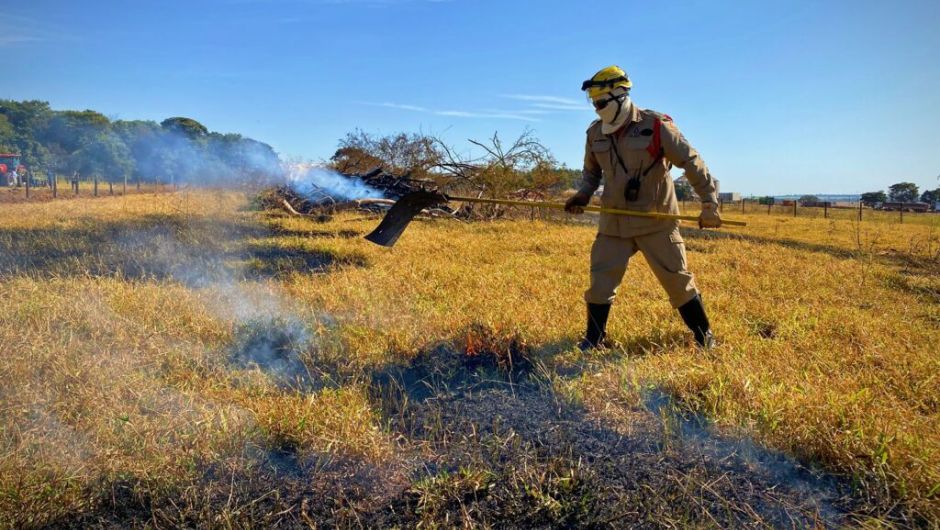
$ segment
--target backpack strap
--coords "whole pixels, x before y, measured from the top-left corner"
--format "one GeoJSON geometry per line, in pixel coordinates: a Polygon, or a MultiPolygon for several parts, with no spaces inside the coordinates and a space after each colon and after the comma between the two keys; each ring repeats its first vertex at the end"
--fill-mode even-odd
{"type": "Polygon", "coordinates": [[[662,120],[658,116],[654,118],[654,123],[652,139],[650,143],[647,147],[647,150],[654,159],[653,163],[642,173],[644,177],[650,170],[660,162],[664,155],[664,150],[662,146],[661,131],[662,120]]]}

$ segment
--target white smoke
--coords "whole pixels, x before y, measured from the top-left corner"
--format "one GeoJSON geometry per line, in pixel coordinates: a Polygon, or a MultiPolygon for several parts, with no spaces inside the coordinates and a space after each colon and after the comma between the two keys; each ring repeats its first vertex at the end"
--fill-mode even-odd
{"type": "Polygon", "coordinates": [[[384,198],[384,194],[380,191],[369,186],[360,180],[345,176],[333,170],[318,164],[302,162],[285,164],[288,185],[296,192],[312,200],[318,200],[328,196],[338,200],[376,199],[384,198]]]}

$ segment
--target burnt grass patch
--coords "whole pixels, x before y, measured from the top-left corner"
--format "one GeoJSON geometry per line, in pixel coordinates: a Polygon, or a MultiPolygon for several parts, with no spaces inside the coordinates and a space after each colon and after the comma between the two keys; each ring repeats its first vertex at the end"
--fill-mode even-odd
{"type": "Polygon", "coordinates": [[[309,334],[299,322],[273,320],[269,321],[258,320],[237,325],[234,331],[234,339],[229,354],[229,363],[232,368],[248,370],[256,369],[268,375],[279,388],[303,391],[313,391],[321,386],[300,357],[309,346],[309,334]]]}
{"type": "MultiPolygon", "coordinates": [[[[281,391],[309,394],[328,388],[333,389],[358,381],[360,376],[354,368],[323,355],[308,324],[292,317],[256,318],[235,324],[227,354],[224,358],[224,367],[236,375],[235,382],[241,381],[238,375],[254,372],[260,372],[281,391]]],[[[243,382],[249,386],[254,383],[249,379],[243,382]]]]}
{"type": "Polygon", "coordinates": [[[392,465],[373,465],[349,459],[339,459],[328,455],[306,454],[293,445],[253,441],[231,453],[210,461],[192,463],[196,472],[191,476],[169,485],[143,477],[123,476],[104,480],[88,488],[89,497],[95,499],[88,510],[48,517],[32,527],[55,528],[316,528],[361,528],[369,519],[365,516],[382,510],[384,500],[405,486],[392,465]]]}
{"type": "Polygon", "coordinates": [[[402,450],[411,456],[410,485],[387,502],[387,509],[370,515],[372,522],[386,526],[453,524],[504,527],[566,527],[763,526],[780,527],[837,526],[847,524],[856,505],[848,485],[749,441],[721,436],[704,418],[684,412],[666,394],[650,389],[640,404],[614,422],[590,414],[580,405],[553,391],[548,370],[519,339],[495,340],[491,330],[476,328],[444,345],[417,356],[407,365],[385,369],[373,377],[373,394],[392,431],[398,433],[402,450]]]}

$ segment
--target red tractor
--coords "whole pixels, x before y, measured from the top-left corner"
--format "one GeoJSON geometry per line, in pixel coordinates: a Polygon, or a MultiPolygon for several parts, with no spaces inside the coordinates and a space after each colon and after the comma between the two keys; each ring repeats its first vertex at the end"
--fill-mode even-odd
{"type": "Polygon", "coordinates": [[[26,174],[26,167],[20,163],[21,154],[16,153],[0,153],[0,184],[5,184],[8,186],[17,186],[24,181],[26,174]]]}

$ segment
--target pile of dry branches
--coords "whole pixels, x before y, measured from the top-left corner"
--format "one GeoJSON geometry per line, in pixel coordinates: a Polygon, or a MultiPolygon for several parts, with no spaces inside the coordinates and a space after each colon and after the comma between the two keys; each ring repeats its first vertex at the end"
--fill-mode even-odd
{"type": "MultiPolygon", "coordinates": [[[[427,181],[413,179],[406,175],[395,175],[385,171],[380,167],[361,175],[349,174],[341,174],[345,178],[356,180],[382,193],[384,198],[347,199],[331,194],[328,190],[316,187],[304,194],[299,193],[293,188],[285,184],[263,191],[257,198],[260,209],[282,209],[293,215],[312,216],[325,221],[334,213],[347,210],[360,210],[374,212],[387,211],[400,197],[434,183],[427,181]]],[[[442,208],[426,212],[431,216],[441,215],[452,216],[453,212],[442,208]]]]}
{"type": "MultiPolygon", "coordinates": [[[[511,142],[505,142],[496,134],[486,141],[469,140],[474,153],[459,150],[432,136],[404,133],[383,137],[376,137],[360,131],[347,135],[330,161],[330,168],[341,176],[381,192],[382,198],[347,200],[336,196],[326,189],[304,187],[303,194],[288,186],[281,186],[267,192],[261,199],[261,207],[284,209],[293,214],[327,216],[338,211],[353,209],[375,211],[383,211],[404,195],[421,189],[439,191],[455,195],[526,200],[551,200],[569,187],[570,170],[559,166],[548,150],[534,136],[531,131],[526,130],[511,142]]],[[[487,220],[523,215],[527,217],[541,217],[544,213],[534,208],[464,203],[452,203],[453,210],[443,208],[429,213],[466,219],[487,220]]]]}

